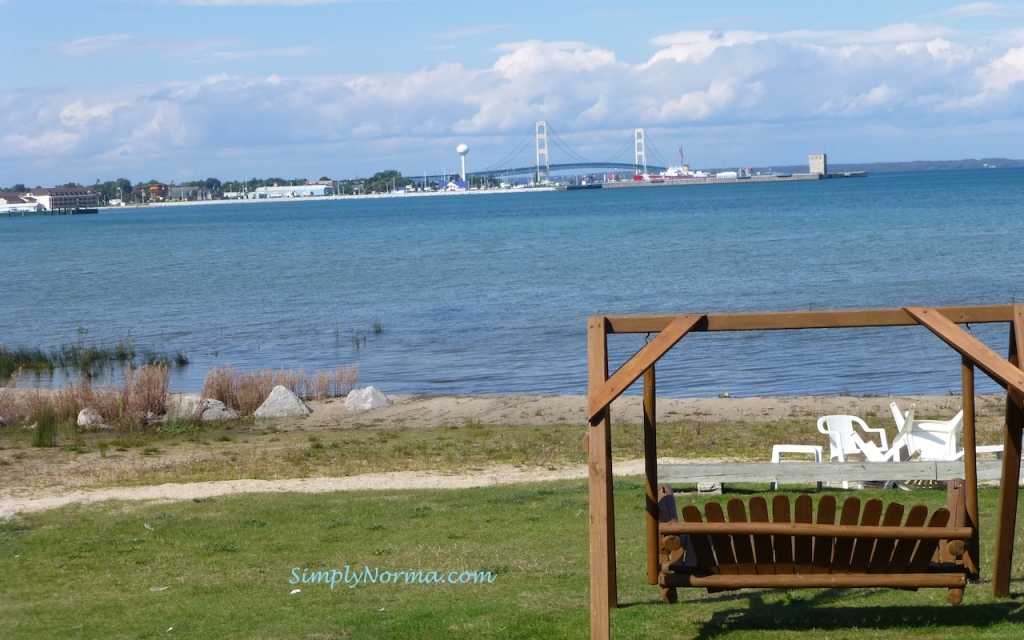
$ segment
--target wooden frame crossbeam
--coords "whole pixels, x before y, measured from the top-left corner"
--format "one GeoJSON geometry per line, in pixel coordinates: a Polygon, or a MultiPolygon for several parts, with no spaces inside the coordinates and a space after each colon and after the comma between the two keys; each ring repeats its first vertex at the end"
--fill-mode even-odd
{"type": "Polygon", "coordinates": [[[700,322],[707,317],[700,315],[681,315],[675,317],[647,344],[596,389],[591,391],[589,398],[589,420],[593,421],[600,411],[617,398],[649,368],[700,322]]]}
{"type": "MultiPolygon", "coordinates": [[[[962,356],[965,459],[965,475],[970,490],[967,496],[967,515],[976,531],[977,515],[977,463],[975,458],[974,367],[979,368],[1007,390],[1004,454],[993,568],[993,590],[996,596],[1008,596],[1024,434],[1024,368],[1020,351],[1024,346],[1024,304],[928,308],[920,307],[881,309],[631,316],[594,316],[588,320],[588,429],[585,437],[590,463],[590,523],[591,637],[601,639],[610,637],[609,608],[617,607],[614,512],[612,485],[611,403],[643,375],[644,379],[644,424],[649,580],[654,569],[653,555],[657,553],[657,466],[654,373],[656,362],[691,332],[852,328],[923,325],[962,356]],[[655,333],[659,334],[609,377],[607,340],[610,334],[655,333]],[[1010,323],[1009,352],[1005,359],[956,325],[997,322],[1010,323]]],[[[978,572],[976,547],[964,556],[973,573],[978,572]]]]}
{"type": "Polygon", "coordinates": [[[909,307],[905,310],[919,323],[926,327],[997,382],[1005,388],[1011,388],[1018,393],[1024,393],[1024,371],[1005,360],[990,348],[959,327],[940,313],[932,309],[916,307],[909,307]]]}
{"type": "MultiPolygon", "coordinates": [[[[919,324],[904,308],[887,309],[835,310],[780,312],[717,313],[701,314],[707,321],[694,327],[691,331],[739,331],[856,328],[898,326],[911,326],[919,324]]],[[[1012,305],[990,305],[982,306],[931,308],[956,324],[974,324],[1013,321],[1012,305]]],[[[609,334],[654,333],[659,332],[669,325],[679,315],[623,315],[625,316],[604,316],[609,334]]]]}

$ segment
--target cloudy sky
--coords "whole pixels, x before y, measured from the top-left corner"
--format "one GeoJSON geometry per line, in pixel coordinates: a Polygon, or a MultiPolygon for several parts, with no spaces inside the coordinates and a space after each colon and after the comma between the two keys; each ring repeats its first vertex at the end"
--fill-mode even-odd
{"type": "Polygon", "coordinates": [[[576,0],[459,2],[410,0],[0,0],[0,188],[21,182],[30,186],[115,179],[181,181],[211,177],[229,180],[271,176],[342,179],[394,168],[409,176],[458,170],[457,144],[469,144],[468,169],[529,165],[535,160],[531,135],[537,119],[550,123],[552,163],[574,161],[563,146],[584,159],[630,161],[633,129],[646,128],[650,153],[672,161],[680,145],[696,167],[763,166],[805,163],[808,153],[827,152],[831,163],[1024,156],[1024,3],[927,0],[659,2],[576,0]]]}

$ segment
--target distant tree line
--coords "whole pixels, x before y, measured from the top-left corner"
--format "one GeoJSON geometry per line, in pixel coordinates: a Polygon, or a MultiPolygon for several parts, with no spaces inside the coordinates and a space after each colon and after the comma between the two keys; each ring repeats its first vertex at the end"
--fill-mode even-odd
{"type": "MultiPolygon", "coordinates": [[[[306,185],[309,181],[304,178],[287,179],[276,177],[224,181],[212,177],[201,180],[163,183],[154,179],[134,184],[125,177],[89,185],[99,193],[101,202],[107,203],[118,200],[128,203],[139,203],[148,202],[150,198],[150,185],[165,184],[170,190],[171,198],[184,197],[191,199],[220,199],[227,193],[248,193],[261,187],[306,185]],[[183,192],[179,191],[180,186],[187,189],[183,192]]],[[[323,175],[318,181],[331,183],[336,193],[343,195],[386,193],[402,188],[417,185],[414,180],[404,176],[397,170],[383,170],[370,177],[335,180],[323,175]]],[[[497,178],[468,177],[471,184],[478,187],[497,186],[497,178]]],[[[25,192],[32,189],[23,184],[19,183],[7,188],[0,188],[0,191],[25,192]]],[[[86,185],[68,183],[55,186],[66,187],[82,187],[86,185]]],[[[434,186],[428,185],[428,190],[434,186]]]]}

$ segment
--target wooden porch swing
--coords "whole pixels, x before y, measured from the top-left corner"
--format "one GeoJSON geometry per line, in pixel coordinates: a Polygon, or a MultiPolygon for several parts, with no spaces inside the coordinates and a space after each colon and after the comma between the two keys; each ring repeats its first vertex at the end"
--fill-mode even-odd
{"type": "Polygon", "coordinates": [[[993,570],[993,593],[998,597],[1008,596],[1019,490],[1022,437],[1024,430],[1024,374],[1020,350],[1024,342],[1024,304],[958,307],[655,316],[590,317],[588,324],[589,425],[585,438],[589,455],[591,638],[610,638],[610,609],[617,607],[610,404],[641,376],[643,384],[648,582],[661,586],[666,600],[674,601],[676,587],[704,587],[715,590],[751,587],[947,587],[951,604],[959,602],[968,579],[978,579],[978,511],[974,375],[975,366],[1007,390],[1004,445],[993,570]],[[822,496],[815,515],[811,496],[799,496],[792,506],[784,496],[775,496],[770,509],[764,498],[707,504],[703,515],[693,506],[684,507],[680,521],[669,489],[658,484],[655,363],[690,332],[849,328],[923,325],[962,356],[964,478],[949,482],[948,507],[936,510],[929,519],[924,507],[912,507],[903,523],[904,507],[894,502],[886,508],[875,498],[862,505],[853,497],[839,507],[832,496],[822,496]],[[608,336],[614,334],[658,334],[609,377],[608,336]],[[957,325],[998,322],[1010,324],[1008,356],[1006,360],[957,325]]]}

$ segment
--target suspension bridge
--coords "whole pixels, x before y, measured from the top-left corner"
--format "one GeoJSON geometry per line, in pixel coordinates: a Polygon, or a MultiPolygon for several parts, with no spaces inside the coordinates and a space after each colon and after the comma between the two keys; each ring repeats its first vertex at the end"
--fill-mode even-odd
{"type": "MultiPolygon", "coordinates": [[[[481,170],[466,172],[465,179],[470,180],[478,178],[499,178],[510,181],[529,176],[531,180],[541,184],[550,182],[552,175],[559,175],[602,172],[627,173],[631,176],[637,173],[658,172],[665,171],[669,162],[649,143],[644,128],[635,129],[632,137],[609,160],[595,161],[584,158],[574,151],[544,120],[539,120],[535,125],[506,157],[481,170]],[[532,165],[508,166],[511,162],[519,162],[532,143],[535,161],[532,165]],[[569,158],[571,162],[551,163],[550,151],[552,146],[569,158]],[[660,164],[648,164],[648,149],[653,160],[660,164]]],[[[421,177],[428,183],[446,180],[454,174],[421,177]]]]}

